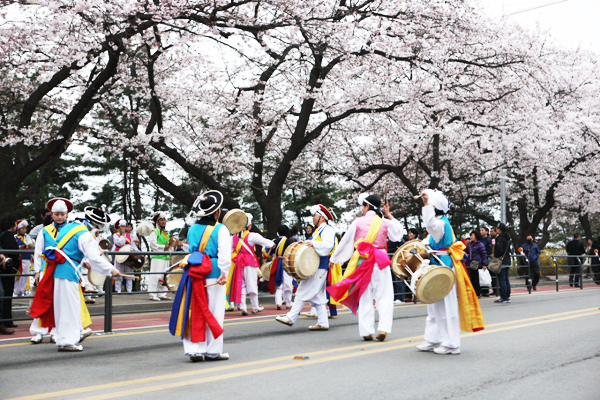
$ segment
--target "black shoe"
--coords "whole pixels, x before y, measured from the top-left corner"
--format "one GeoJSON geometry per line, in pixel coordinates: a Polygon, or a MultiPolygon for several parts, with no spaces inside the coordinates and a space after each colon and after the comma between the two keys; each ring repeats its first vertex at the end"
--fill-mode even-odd
{"type": "Polygon", "coordinates": [[[10,328],[17,328],[18,326],[17,324],[13,324],[15,323],[13,322],[9,323],[5,323],[4,326],[10,328]]]}
{"type": "MultiPolygon", "coordinates": [[[[581,285],[577,284],[575,284],[574,287],[577,288],[581,288],[581,285]]],[[[13,327],[15,326],[11,326],[9,327],[13,327]]]]}
{"type": "Polygon", "coordinates": [[[536,286],[532,286],[532,288],[535,292],[537,290],[536,286]]]}
{"type": "Polygon", "coordinates": [[[568,284],[570,285],[568,286],[573,287],[573,284],[571,283],[568,284]]]}

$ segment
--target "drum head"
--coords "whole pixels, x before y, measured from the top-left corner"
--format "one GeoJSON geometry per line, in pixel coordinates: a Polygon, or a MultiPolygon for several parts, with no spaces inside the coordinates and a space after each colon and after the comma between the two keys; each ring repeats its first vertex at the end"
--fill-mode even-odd
{"type": "Polygon", "coordinates": [[[259,269],[260,273],[261,276],[264,281],[268,282],[270,278],[270,269],[272,261],[267,261],[261,265],[261,268],[259,269]]]}
{"type": "Polygon", "coordinates": [[[438,266],[433,268],[420,277],[416,285],[416,291],[415,293],[419,301],[425,304],[430,304],[435,303],[443,299],[450,291],[455,283],[455,277],[454,272],[450,267],[438,266]]]}
{"type": "Polygon", "coordinates": [[[402,266],[400,262],[404,259],[408,267],[413,273],[421,267],[421,260],[417,257],[417,253],[422,259],[429,259],[429,255],[427,251],[427,246],[420,240],[415,239],[407,242],[400,246],[394,254],[391,261],[391,266],[392,270],[396,275],[405,279],[411,279],[412,274],[408,272],[404,266],[402,266]]]}
{"type": "Polygon", "coordinates": [[[245,212],[240,209],[233,209],[228,211],[223,218],[223,224],[228,228],[229,232],[233,235],[241,232],[247,225],[248,219],[245,212]]]}
{"type": "Polygon", "coordinates": [[[284,253],[283,260],[284,268],[288,274],[297,279],[302,280],[310,278],[317,272],[320,260],[318,255],[312,246],[308,246],[305,242],[297,242],[289,245],[284,253]]]}
{"type": "Polygon", "coordinates": [[[88,269],[88,280],[92,285],[97,286],[103,286],[104,282],[107,277],[104,275],[97,272],[92,269],[88,269]]]}
{"type": "MultiPolygon", "coordinates": [[[[116,255],[116,261],[121,264],[126,262],[128,259],[130,255],[124,254],[126,255],[116,255]]],[[[131,246],[129,245],[125,245],[118,250],[120,251],[127,252],[131,252],[131,246]]]]}
{"type": "Polygon", "coordinates": [[[173,255],[171,256],[169,261],[169,265],[177,267],[179,265],[175,265],[182,261],[186,256],[186,254],[181,254],[177,255],[173,255]]]}
{"type": "Polygon", "coordinates": [[[166,274],[166,277],[165,282],[169,290],[176,290],[182,278],[182,275],[184,271],[179,265],[174,265],[176,266],[171,267],[166,274]]]}

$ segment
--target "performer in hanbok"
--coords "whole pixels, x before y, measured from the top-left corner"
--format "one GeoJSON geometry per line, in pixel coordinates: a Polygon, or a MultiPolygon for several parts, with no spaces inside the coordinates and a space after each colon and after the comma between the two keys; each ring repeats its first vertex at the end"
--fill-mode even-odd
{"type": "MultiPolygon", "coordinates": [[[[126,233],[128,222],[123,219],[119,219],[114,225],[118,232],[113,235],[114,250],[118,251],[123,247],[127,245],[131,245],[131,251],[139,251],[139,250],[130,233],[126,233]]],[[[123,279],[125,281],[126,291],[130,293],[133,289],[133,282],[134,278],[128,277],[115,279],[115,293],[121,293],[123,279]]],[[[114,264],[121,274],[131,275],[136,271],[129,265],[117,262],[117,257],[115,258],[114,264]]]]}
{"type": "MultiPolygon", "coordinates": [[[[159,285],[159,280],[163,275],[156,273],[165,273],[170,267],[169,263],[170,255],[151,255],[150,270],[151,273],[148,279],[148,285],[149,299],[155,301],[166,300],[170,300],[166,293],[167,289],[164,285],[159,285]]],[[[156,212],[153,217],[155,227],[148,237],[148,243],[152,252],[164,252],[169,251],[169,236],[165,229],[167,221],[165,212],[156,212]]]]}
{"type": "Polygon", "coordinates": [[[430,236],[422,241],[430,246],[432,255],[430,261],[431,265],[439,265],[443,264],[454,269],[457,282],[443,299],[433,304],[427,304],[427,314],[424,338],[426,342],[415,347],[421,351],[432,351],[437,354],[460,354],[460,330],[472,332],[483,329],[484,324],[476,294],[471,284],[466,271],[462,262],[465,246],[462,242],[456,240],[446,214],[449,210],[449,203],[447,197],[440,191],[428,189],[420,192],[424,203],[422,214],[423,224],[430,236]]]}
{"type": "Polygon", "coordinates": [[[281,225],[277,231],[277,241],[274,247],[271,248],[269,253],[273,255],[273,259],[271,264],[269,282],[269,290],[271,294],[275,294],[275,302],[277,310],[281,310],[284,302],[287,309],[291,309],[292,305],[293,282],[293,278],[287,273],[283,267],[283,255],[288,246],[296,241],[292,237],[290,228],[285,225],[281,225]]]}
{"type": "MultiPolygon", "coordinates": [[[[59,351],[83,351],[81,341],[91,334],[91,330],[84,332],[82,322],[82,311],[83,293],[80,286],[81,272],[84,258],[96,272],[115,277],[120,276],[119,272],[101,255],[98,243],[89,231],[89,227],[98,227],[101,223],[90,221],[86,224],[78,223],[67,223],[67,215],[74,207],[68,199],[56,198],[48,201],[47,208],[51,210],[54,223],[43,228],[36,241],[34,264],[42,264],[41,257],[45,259],[43,276],[39,283],[30,311],[31,316],[39,319],[39,326],[49,328],[56,327],[56,343],[59,351]]],[[[38,265],[35,271],[42,271],[42,266],[38,265]]],[[[40,278],[36,273],[36,280],[40,278]]]]}
{"type": "MultiPolygon", "coordinates": [[[[23,220],[17,220],[17,232],[15,235],[20,250],[34,250],[34,241],[27,232],[28,227],[29,225],[27,221],[23,220]]],[[[27,286],[30,276],[18,276],[16,280],[13,292],[15,296],[23,296],[26,294],[27,286]]],[[[17,272],[20,274],[29,274],[30,270],[32,255],[30,254],[21,254],[21,269],[17,272]]]]}
{"type": "Polygon", "coordinates": [[[349,227],[331,258],[332,263],[342,263],[350,260],[341,282],[327,288],[332,298],[351,309],[358,317],[359,335],[366,341],[372,341],[375,334],[373,299],[375,300],[379,317],[376,339],[383,342],[392,331],[394,298],[393,287],[390,267],[391,261],[387,253],[386,247],[388,239],[392,241],[401,241],[404,234],[404,230],[401,224],[389,213],[389,204],[382,205],[381,197],[374,194],[364,193],[358,196],[358,200],[363,216],[356,218],[349,227]],[[383,219],[384,213],[387,219],[383,219]]]}
{"type": "Polygon", "coordinates": [[[309,330],[314,331],[329,330],[329,324],[326,305],[327,301],[326,291],[327,275],[329,267],[329,254],[335,246],[335,229],[328,222],[333,220],[333,214],[324,206],[319,204],[314,206],[310,209],[315,227],[315,232],[312,240],[304,242],[314,248],[320,258],[317,272],[311,277],[305,280],[300,281],[291,310],[284,316],[275,317],[277,321],[286,325],[292,326],[299,316],[305,302],[310,302],[315,308],[318,320],[317,324],[309,326],[309,330]]]}
{"type": "Polygon", "coordinates": [[[234,255],[232,260],[235,265],[232,279],[231,290],[229,297],[229,302],[231,306],[237,303],[243,316],[248,316],[246,300],[246,294],[249,296],[253,315],[262,311],[265,308],[259,305],[258,294],[258,274],[259,262],[255,250],[255,246],[258,245],[269,248],[274,246],[274,242],[255,232],[251,232],[252,224],[252,215],[246,212],[247,220],[247,225],[244,231],[238,234],[233,236],[233,247],[234,255]]]}
{"type": "Polygon", "coordinates": [[[228,228],[217,222],[220,216],[223,197],[219,191],[211,190],[197,197],[191,210],[199,219],[189,228],[187,236],[191,255],[184,262],[184,271],[175,297],[169,327],[170,333],[181,337],[185,354],[193,362],[205,360],[210,361],[229,359],[229,353],[223,353],[223,326],[225,311],[225,286],[231,262],[232,241],[228,228]]]}

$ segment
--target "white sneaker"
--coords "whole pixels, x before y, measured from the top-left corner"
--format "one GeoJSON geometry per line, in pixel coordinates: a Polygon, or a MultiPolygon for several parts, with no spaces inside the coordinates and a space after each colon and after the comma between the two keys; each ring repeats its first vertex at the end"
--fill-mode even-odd
{"type": "Polygon", "coordinates": [[[394,305],[399,305],[404,304],[404,302],[398,299],[399,300],[395,300],[394,303],[394,305]]]}
{"type": "Polygon", "coordinates": [[[292,323],[286,316],[278,316],[274,319],[279,322],[286,325],[291,326],[293,325],[293,321],[292,323]]]}
{"type": "Polygon", "coordinates": [[[439,344],[435,344],[427,342],[424,343],[416,346],[417,350],[427,352],[433,351],[440,346],[439,344]]]}
{"type": "Polygon", "coordinates": [[[433,351],[434,353],[439,354],[448,354],[457,355],[461,353],[460,348],[449,348],[444,346],[440,346],[433,349],[433,351]]]}
{"type": "Polygon", "coordinates": [[[256,314],[264,310],[264,307],[262,306],[260,306],[256,309],[252,309],[252,314],[256,314]]]}
{"type": "Polygon", "coordinates": [[[29,340],[33,344],[38,344],[42,342],[43,340],[43,335],[39,334],[37,334],[29,340]]]}
{"type": "Polygon", "coordinates": [[[79,343],[83,342],[86,338],[90,336],[93,332],[90,328],[85,328],[80,334],[80,339],[79,343]]]}

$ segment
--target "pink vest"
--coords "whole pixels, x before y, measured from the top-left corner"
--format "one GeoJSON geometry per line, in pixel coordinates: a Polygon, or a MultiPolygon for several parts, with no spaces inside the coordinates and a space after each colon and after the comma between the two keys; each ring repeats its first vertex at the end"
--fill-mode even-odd
{"type": "MultiPolygon", "coordinates": [[[[129,233],[125,233],[124,235],[120,235],[120,233],[118,233],[118,235],[123,236],[125,236],[128,240],[128,242],[126,242],[126,245],[131,243],[132,242],[131,237],[129,233]]],[[[117,251],[121,248],[116,246],[115,247],[115,251],[117,251]]]]}
{"type": "MultiPolygon", "coordinates": [[[[241,249],[237,257],[236,265],[259,267],[257,259],[254,253],[249,252],[244,245],[241,245],[241,249]]],[[[236,248],[237,250],[238,243],[240,239],[238,235],[233,235],[233,242],[234,252],[236,248]]],[[[248,248],[254,251],[254,246],[250,246],[248,242],[249,234],[245,237],[244,242],[248,248]]]]}
{"type": "MultiPolygon", "coordinates": [[[[373,220],[376,215],[375,213],[360,217],[356,218],[356,223],[355,242],[359,239],[366,238],[370,227],[373,220]]],[[[376,248],[385,249],[387,244],[387,239],[388,223],[386,219],[383,219],[380,229],[376,238],[373,244],[376,248]]]]}

